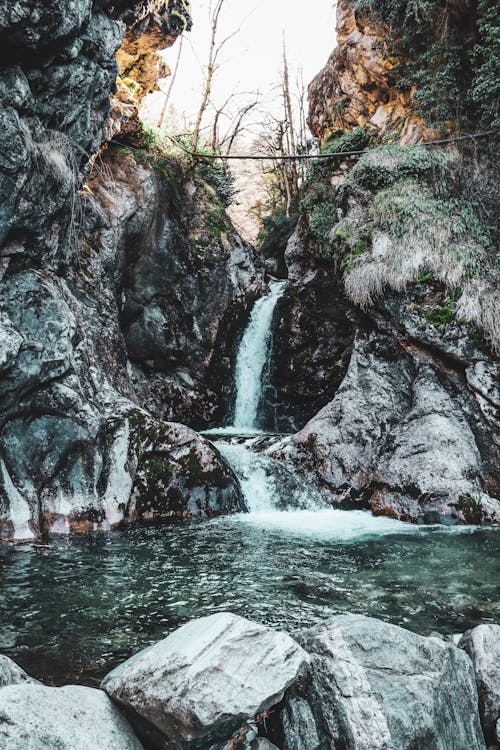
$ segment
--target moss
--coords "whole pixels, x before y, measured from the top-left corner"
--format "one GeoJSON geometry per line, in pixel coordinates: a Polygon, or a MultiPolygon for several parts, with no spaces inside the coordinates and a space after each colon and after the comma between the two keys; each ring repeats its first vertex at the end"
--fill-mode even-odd
{"type": "Polygon", "coordinates": [[[346,230],[339,228],[337,228],[334,232],[334,237],[338,239],[344,240],[348,238],[348,234],[346,230]]]}
{"type": "MultiPolygon", "coordinates": [[[[330,154],[345,153],[364,150],[368,146],[370,138],[369,133],[366,129],[358,127],[353,130],[345,132],[341,131],[336,131],[330,134],[321,147],[321,154],[330,154]]],[[[339,156],[331,159],[320,159],[313,161],[308,178],[310,185],[322,180],[328,180],[333,170],[338,169],[339,165],[344,161],[346,157],[339,156]]]]}
{"type": "Polygon", "coordinates": [[[172,182],[172,171],[170,167],[167,162],[156,161],[153,166],[155,170],[166,183],[171,184],[172,182]]]}
{"type": "Polygon", "coordinates": [[[217,203],[210,211],[207,216],[206,223],[211,235],[217,239],[220,240],[222,233],[226,231],[227,227],[226,222],[226,214],[223,206],[217,203]]]}
{"type": "Polygon", "coordinates": [[[371,236],[368,232],[364,237],[360,238],[353,248],[345,251],[341,263],[342,270],[347,273],[352,269],[359,258],[369,251],[372,240],[371,236]]]}
{"type": "Polygon", "coordinates": [[[452,158],[448,153],[442,150],[433,150],[420,146],[382,146],[369,151],[361,157],[349,174],[345,184],[347,188],[363,194],[370,193],[393,185],[407,178],[413,178],[433,186],[433,190],[445,188],[445,182],[452,166],[452,158]]]}
{"type": "Polygon", "coordinates": [[[370,139],[369,131],[361,127],[357,127],[351,131],[345,131],[338,130],[328,135],[321,148],[321,154],[357,151],[364,150],[369,143],[370,139]]]}
{"type": "Polygon", "coordinates": [[[193,447],[189,452],[187,456],[183,461],[182,467],[187,476],[188,487],[195,487],[201,485],[206,478],[206,473],[203,468],[199,457],[195,449],[193,447]]]}
{"type": "Polygon", "coordinates": [[[428,283],[435,282],[436,278],[433,272],[429,270],[425,270],[421,272],[420,272],[416,278],[415,281],[418,283],[428,283]]]}
{"type": "Polygon", "coordinates": [[[328,201],[318,204],[313,210],[309,219],[309,230],[316,241],[323,245],[329,245],[331,231],[337,220],[336,207],[333,202],[328,201]]]}
{"type": "Polygon", "coordinates": [[[446,326],[454,319],[456,306],[455,302],[448,299],[441,305],[438,305],[431,308],[421,308],[421,311],[424,316],[433,326],[438,327],[446,326]]]}
{"type": "Polygon", "coordinates": [[[484,334],[484,332],[475,326],[470,326],[468,331],[470,336],[472,340],[479,350],[488,355],[488,356],[492,356],[491,346],[484,334]]]}

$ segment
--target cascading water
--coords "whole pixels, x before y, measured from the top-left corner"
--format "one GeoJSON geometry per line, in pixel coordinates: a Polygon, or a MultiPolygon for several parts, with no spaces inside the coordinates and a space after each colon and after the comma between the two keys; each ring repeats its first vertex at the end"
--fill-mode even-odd
{"type": "Polygon", "coordinates": [[[218,444],[218,448],[235,472],[238,477],[250,513],[258,513],[272,511],[285,511],[301,509],[315,510],[326,506],[319,492],[296,473],[288,469],[279,462],[264,453],[255,453],[245,445],[233,444],[223,442],[218,444]]]}
{"type": "Polygon", "coordinates": [[[291,533],[346,539],[357,538],[372,534],[395,533],[406,527],[404,523],[385,518],[376,518],[368,511],[348,511],[331,508],[318,490],[304,478],[263,451],[253,450],[253,439],[247,439],[250,433],[260,433],[258,419],[264,384],[263,380],[265,367],[268,360],[274,309],[286,286],[286,282],[271,282],[269,293],[256,302],[239,348],[236,366],[236,402],[233,426],[229,428],[216,428],[206,433],[222,438],[217,440],[217,448],[237,475],[249,513],[240,515],[238,520],[262,526],[267,529],[275,528],[291,533]],[[246,444],[235,442],[235,435],[245,439],[246,444]]]}
{"type": "Polygon", "coordinates": [[[263,297],[256,302],[252,311],[249,323],[245,331],[239,348],[236,365],[236,401],[233,428],[243,431],[248,430],[255,431],[258,427],[258,410],[262,395],[263,385],[262,379],[265,366],[268,359],[269,345],[273,315],[277,303],[283,293],[286,286],[286,281],[271,282],[269,294],[263,297]]]}

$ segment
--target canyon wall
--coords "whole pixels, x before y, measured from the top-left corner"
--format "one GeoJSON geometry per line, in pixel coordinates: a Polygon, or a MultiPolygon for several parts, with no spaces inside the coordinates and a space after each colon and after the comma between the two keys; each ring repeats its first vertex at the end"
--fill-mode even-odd
{"type": "Polygon", "coordinates": [[[235,329],[262,285],[251,248],[235,233],[213,188],[177,163],[153,157],[141,146],[137,112],[140,95],[149,92],[163,71],[156,50],[169,46],[190,23],[188,4],[181,0],[168,4],[79,0],[74,3],[11,3],[0,11],[0,37],[2,41],[0,157],[0,371],[0,529],[4,538],[31,538],[43,532],[107,528],[124,520],[221,513],[244,507],[237,480],[214,448],[182,423],[206,425],[226,407],[215,391],[226,378],[234,353],[225,332],[235,329]],[[112,138],[137,144],[123,149],[106,142],[112,138]]]}
{"type": "MultiPolygon", "coordinates": [[[[341,154],[312,165],[303,193],[298,227],[288,242],[285,258],[291,283],[278,309],[267,410],[271,423],[301,430],[278,444],[273,456],[293,465],[317,483],[329,501],[349,507],[367,507],[376,512],[415,522],[476,523],[500,521],[498,360],[500,305],[498,286],[498,204],[498,174],[494,166],[496,140],[486,139],[477,149],[461,145],[430,149],[417,144],[435,136],[418,109],[418,90],[399,86],[398,72],[406,61],[387,61],[381,52],[392,47],[396,30],[368,19],[359,8],[364,4],[338,3],[338,46],[309,89],[311,130],[321,140],[323,153],[341,154]],[[359,156],[349,156],[352,151],[367,151],[359,156]]],[[[470,17],[473,3],[454,10],[470,17]]],[[[470,24],[463,23],[463,36],[470,34],[470,24]]],[[[482,124],[479,118],[469,124],[475,130],[482,124]]]]}

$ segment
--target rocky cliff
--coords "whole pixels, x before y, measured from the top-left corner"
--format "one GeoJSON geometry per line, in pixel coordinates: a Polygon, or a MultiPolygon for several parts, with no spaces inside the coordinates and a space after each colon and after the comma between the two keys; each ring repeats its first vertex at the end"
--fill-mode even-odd
{"type": "Polygon", "coordinates": [[[178,163],[153,158],[143,149],[102,148],[107,138],[120,132],[123,138],[134,129],[136,104],[119,93],[144,74],[144,91],[154,86],[155,49],[170,45],[190,21],[186,2],[140,4],[80,0],[74,3],[11,3],[0,11],[0,37],[2,41],[0,157],[0,372],[0,529],[5,538],[30,538],[44,531],[106,528],[123,520],[226,512],[243,506],[235,477],[213,447],[188,428],[170,421],[205,425],[223,404],[209,389],[224,380],[233,355],[226,331],[233,330],[263,283],[255,269],[252,249],[236,235],[213,188],[206,181],[190,176],[178,163]],[[114,56],[118,49],[122,68],[117,97],[110,101],[119,70],[114,56]]]}
{"type": "Polygon", "coordinates": [[[322,141],[335,130],[350,130],[356,127],[367,127],[377,137],[404,143],[414,143],[435,138],[437,134],[450,134],[458,130],[498,127],[498,55],[500,39],[497,4],[491,0],[472,0],[460,1],[429,0],[425,3],[402,0],[340,0],[337,4],[337,46],[324,68],[310,85],[309,125],[313,134],[322,141]]]}
{"type": "MultiPolygon", "coordinates": [[[[369,507],[376,512],[416,522],[473,523],[500,521],[498,406],[499,293],[495,188],[499,177],[494,167],[495,141],[485,141],[479,150],[455,146],[431,149],[416,145],[379,145],[391,137],[408,144],[429,137],[430,130],[416,107],[418,91],[398,86],[401,58],[391,68],[381,55],[382,43],[389,49],[397,35],[388,23],[370,25],[360,9],[371,3],[338,3],[338,47],[310,89],[310,127],[323,141],[323,154],[366,150],[362,156],[339,156],[313,164],[302,198],[300,221],[285,254],[291,283],[276,318],[269,409],[287,427],[307,423],[297,434],[281,442],[273,454],[315,479],[331,502],[369,507]]],[[[455,11],[471,13],[469,5],[455,11]]]]}
{"type": "Polygon", "coordinates": [[[366,16],[356,11],[356,3],[340,1],[337,5],[337,46],[324,68],[313,81],[309,88],[310,107],[308,124],[313,134],[321,140],[334,131],[368,126],[378,133],[399,133],[403,143],[413,143],[430,134],[423,121],[412,107],[413,91],[396,89],[391,73],[394,63],[385,50],[383,29],[369,22],[366,16]]]}

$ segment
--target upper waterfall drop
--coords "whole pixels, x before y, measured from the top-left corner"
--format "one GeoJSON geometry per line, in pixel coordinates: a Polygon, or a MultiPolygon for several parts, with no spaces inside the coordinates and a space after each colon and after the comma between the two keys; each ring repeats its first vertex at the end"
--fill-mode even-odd
{"type": "Polygon", "coordinates": [[[258,410],[263,388],[262,376],[269,353],[269,345],[273,315],[277,302],[283,294],[287,281],[276,281],[269,284],[269,293],[256,302],[252,311],[249,323],[245,331],[238,351],[235,374],[236,388],[236,401],[233,427],[245,430],[254,430],[258,428],[258,410]]]}

